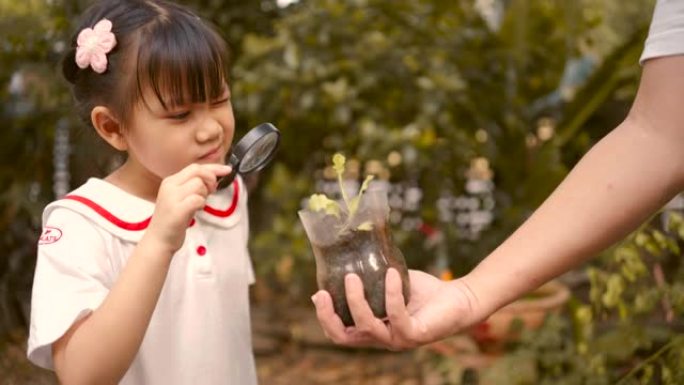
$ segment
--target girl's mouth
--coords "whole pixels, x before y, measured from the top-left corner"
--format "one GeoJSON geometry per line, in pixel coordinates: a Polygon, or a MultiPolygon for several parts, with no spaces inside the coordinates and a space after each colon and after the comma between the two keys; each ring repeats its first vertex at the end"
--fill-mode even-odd
{"type": "Polygon", "coordinates": [[[217,147],[202,155],[199,159],[200,161],[211,162],[215,162],[217,163],[221,161],[220,156],[221,152],[220,151],[221,147],[217,147]]]}

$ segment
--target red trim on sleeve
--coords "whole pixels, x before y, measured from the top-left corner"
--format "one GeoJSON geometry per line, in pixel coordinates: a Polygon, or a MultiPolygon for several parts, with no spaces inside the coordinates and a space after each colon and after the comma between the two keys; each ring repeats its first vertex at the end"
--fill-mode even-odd
{"type": "Polygon", "coordinates": [[[68,195],[63,198],[80,202],[94,210],[97,213],[115,225],[123,229],[133,231],[138,231],[146,229],[149,224],[151,217],[141,222],[133,223],[124,221],[114,215],[98,204],[84,197],[76,195],[68,195]]]}
{"type": "Polygon", "coordinates": [[[220,210],[207,205],[202,209],[208,213],[220,217],[226,217],[230,216],[234,212],[237,207],[239,196],[239,184],[237,178],[233,183],[233,187],[234,193],[232,199],[231,205],[225,210],[220,210]]]}

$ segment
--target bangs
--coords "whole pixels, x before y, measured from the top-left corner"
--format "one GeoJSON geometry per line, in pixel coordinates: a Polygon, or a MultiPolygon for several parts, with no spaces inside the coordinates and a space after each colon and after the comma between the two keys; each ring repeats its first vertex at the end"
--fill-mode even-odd
{"type": "Polygon", "coordinates": [[[196,18],[183,15],[178,18],[187,18],[191,20],[175,20],[171,17],[154,25],[142,36],[138,49],[137,78],[137,100],[141,100],[146,104],[144,93],[147,89],[152,90],[165,111],[181,105],[206,102],[220,98],[225,89],[226,77],[227,48],[216,32],[196,18]]]}

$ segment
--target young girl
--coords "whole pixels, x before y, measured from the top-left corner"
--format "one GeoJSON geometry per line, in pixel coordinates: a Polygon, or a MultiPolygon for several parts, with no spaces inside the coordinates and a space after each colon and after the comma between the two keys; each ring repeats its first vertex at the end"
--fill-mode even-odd
{"type": "Polygon", "coordinates": [[[63,75],[71,83],[79,113],[109,145],[128,154],[124,164],[104,179],[94,178],[45,209],[33,291],[28,357],[39,366],[54,369],[61,382],[69,384],[256,384],[256,378],[251,346],[248,286],[254,279],[247,249],[248,224],[245,188],[239,178],[227,189],[216,191],[217,178],[229,174],[230,168],[221,164],[233,140],[234,121],[225,69],[226,45],[216,32],[186,8],[161,0],[114,0],[97,2],[87,10],[63,64],[63,75]]]}

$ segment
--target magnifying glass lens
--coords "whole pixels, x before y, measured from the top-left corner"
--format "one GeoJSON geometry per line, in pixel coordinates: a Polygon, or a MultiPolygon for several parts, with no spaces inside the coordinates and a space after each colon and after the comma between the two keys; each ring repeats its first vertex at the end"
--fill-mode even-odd
{"type": "Polygon", "coordinates": [[[239,173],[248,173],[256,170],[265,165],[270,159],[278,143],[278,134],[274,132],[271,132],[264,135],[255,142],[247,151],[240,162],[239,169],[239,173]]]}
{"type": "Polygon", "coordinates": [[[274,155],[279,143],[280,134],[277,128],[269,123],[263,123],[251,129],[242,139],[240,139],[232,148],[230,153],[225,162],[233,167],[233,173],[220,179],[218,184],[219,188],[227,187],[234,179],[237,174],[246,174],[260,170],[265,167],[274,155]]]}

